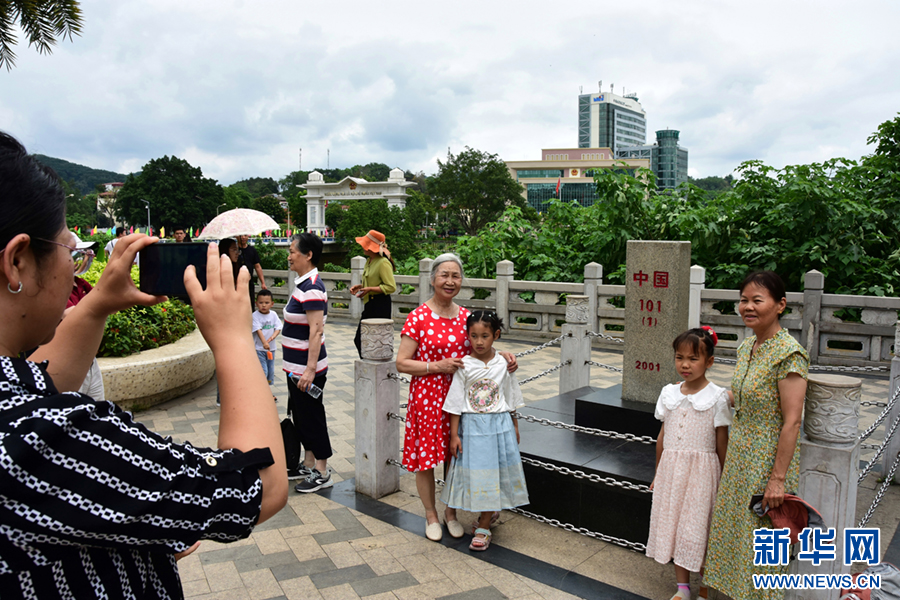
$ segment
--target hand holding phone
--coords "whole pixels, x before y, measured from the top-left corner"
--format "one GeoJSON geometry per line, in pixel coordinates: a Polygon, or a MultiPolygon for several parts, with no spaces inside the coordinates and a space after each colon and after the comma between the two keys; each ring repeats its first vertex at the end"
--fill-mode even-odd
{"type": "Polygon", "coordinates": [[[166,300],[165,293],[136,287],[131,277],[131,267],[137,254],[147,248],[156,246],[159,238],[146,236],[145,234],[131,234],[118,240],[107,265],[92,292],[85,297],[94,312],[106,316],[136,305],[150,306],[166,300]]]}

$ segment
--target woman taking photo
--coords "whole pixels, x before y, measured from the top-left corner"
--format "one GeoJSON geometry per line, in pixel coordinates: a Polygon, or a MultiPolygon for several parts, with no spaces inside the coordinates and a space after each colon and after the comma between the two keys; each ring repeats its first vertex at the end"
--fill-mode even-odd
{"type": "Polygon", "coordinates": [[[236,292],[230,266],[219,259],[216,245],[211,243],[207,257],[207,289],[203,291],[191,266],[184,276],[199,327],[215,357],[223,395],[217,449],[194,448],[154,433],[110,402],[99,402],[77,392],[99,347],[107,316],[134,305],[152,305],[165,300],[139,292],[129,274],[138,251],[158,240],[138,233],[119,239],[99,282],[60,323],[76,275],[90,266],[65,225],[65,194],[54,172],[36,162],[15,139],[0,132],[0,296],[0,442],[0,588],[4,597],[75,598],[182,598],[175,554],[187,552],[201,538],[228,542],[247,537],[255,525],[275,515],[286,504],[287,484],[278,416],[249,336],[250,312],[245,300],[250,273],[241,271],[236,292]],[[39,346],[27,360],[21,356],[39,346]]]}
{"type": "Polygon", "coordinates": [[[756,590],[753,584],[752,573],[784,573],[787,567],[754,566],[753,535],[755,529],[773,527],[769,517],[759,517],[750,510],[751,495],[764,494],[763,504],[774,509],[783,503],[785,493],[796,493],[799,481],[798,437],[806,389],[809,363],[808,354],[778,321],[786,306],[785,286],[780,277],[770,270],[748,274],[740,287],[739,312],[744,322],[753,332],[739,347],[732,383],[735,411],[725,463],[711,525],[705,576],[708,585],[736,599],[782,598],[784,590],[756,590]]]}
{"type": "Polygon", "coordinates": [[[360,322],[355,335],[354,342],[361,359],[361,321],[365,319],[378,318],[392,318],[391,309],[391,296],[396,290],[396,285],[394,277],[395,264],[387,247],[384,234],[371,229],[365,236],[355,238],[357,243],[362,247],[367,257],[362,278],[362,284],[353,285],[349,292],[363,298],[364,306],[360,322]]]}
{"type": "MultiPolygon", "coordinates": [[[[442,536],[442,529],[436,509],[434,469],[437,464],[444,463],[445,477],[449,461],[450,418],[442,408],[456,370],[463,367],[462,358],[470,354],[471,350],[466,331],[466,320],[470,314],[468,310],[455,304],[454,299],[461,289],[463,277],[462,263],[457,255],[446,253],[437,257],[432,264],[431,281],[434,292],[432,297],[409,314],[401,331],[401,339],[396,365],[399,372],[412,375],[407,411],[402,463],[407,470],[416,474],[416,486],[426,513],[426,538],[438,542],[442,536]]],[[[456,517],[456,510],[448,507],[444,515],[451,537],[458,538],[464,536],[464,530],[456,517]]],[[[509,372],[517,370],[517,361],[511,353],[499,352],[509,363],[509,372]]]]}

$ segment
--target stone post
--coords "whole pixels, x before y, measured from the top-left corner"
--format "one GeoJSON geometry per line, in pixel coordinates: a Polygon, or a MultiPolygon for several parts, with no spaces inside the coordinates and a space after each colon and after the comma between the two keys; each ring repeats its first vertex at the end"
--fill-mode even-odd
{"type": "MultiPolygon", "coordinates": [[[[891,399],[900,387],[900,320],[895,325],[895,333],[893,357],[891,361],[890,382],[890,391],[887,400],[891,399]]],[[[900,451],[900,434],[895,433],[894,437],[887,446],[883,455],[883,473],[886,475],[900,451]]],[[[898,399],[893,408],[889,413],[885,422],[885,431],[887,431],[896,419],[900,417],[900,399],[898,399]]],[[[895,475],[895,481],[900,481],[900,470],[895,475]]]]}
{"type": "Polygon", "coordinates": [[[418,287],[419,301],[419,305],[424,304],[433,295],[433,291],[431,285],[430,275],[433,259],[426,258],[419,261],[419,283],[418,287]]]}
{"type": "Polygon", "coordinates": [[[817,364],[819,351],[821,303],[824,286],[824,275],[815,269],[806,273],[804,279],[804,303],[802,319],[802,326],[800,343],[804,346],[809,354],[811,364],[817,364]]]}
{"type": "Polygon", "coordinates": [[[684,241],[650,241],[628,240],[626,248],[624,369],[622,383],[622,399],[655,404],[663,387],[681,378],[675,368],[671,344],[676,337],[687,329],[689,315],[691,243],[684,241]]]}
{"type": "MultiPolygon", "coordinates": [[[[351,259],[351,279],[348,288],[353,286],[362,284],[362,278],[366,260],[365,257],[356,256],[351,259]]],[[[351,319],[356,320],[360,318],[363,310],[363,299],[351,294],[349,306],[351,319]]]]}
{"type": "Polygon", "coordinates": [[[393,321],[389,319],[365,319],[361,327],[361,346],[363,359],[355,361],[355,461],[356,491],[376,499],[395,492],[399,490],[400,468],[386,462],[390,459],[399,460],[400,436],[400,422],[387,417],[388,413],[400,414],[399,401],[399,382],[389,376],[397,374],[393,359],[393,321]]]}
{"type": "MultiPolygon", "coordinates": [[[[817,373],[810,374],[805,404],[805,418],[800,444],[800,479],[797,494],[817,509],[822,515],[826,526],[835,529],[836,561],[823,562],[818,568],[807,561],[795,561],[791,568],[791,573],[810,574],[846,574],[851,570],[843,565],[843,529],[856,526],[855,516],[859,462],[858,426],[861,390],[860,379],[843,376],[817,373]]],[[[793,600],[832,599],[837,597],[837,590],[791,590],[784,597],[793,600]]]]}
{"type": "Polygon", "coordinates": [[[503,322],[503,330],[508,333],[510,324],[509,321],[509,291],[510,283],[514,277],[514,263],[508,260],[504,260],[497,263],[496,268],[496,308],[498,316],[503,322]]]}
{"type": "Polygon", "coordinates": [[[562,327],[562,334],[566,336],[561,342],[560,361],[564,363],[571,359],[571,364],[561,367],[559,374],[559,394],[563,394],[590,384],[590,366],[586,362],[590,360],[591,346],[591,338],[587,336],[588,322],[589,299],[585,296],[568,295],[566,299],[566,322],[562,327]]]}
{"type": "Polygon", "coordinates": [[[293,271],[288,270],[287,281],[288,293],[289,295],[288,302],[293,293],[296,288],[296,284],[297,274],[293,271]]]}
{"type": "Polygon", "coordinates": [[[588,300],[588,318],[587,323],[589,331],[595,332],[599,332],[598,305],[598,288],[603,282],[603,266],[594,262],[591,262],[584,266],[584,285],[583,283],[584,294],[588,300]]]}
{"type": "Polygon", "coordinates": [[[705,287],[705,280],[706,272],[705,268],[698,265],[693,265],[690,269],[689,315],[688,322],[688,327],[692,329],[701,327],[701,301],[702,291],[705,287]]]}

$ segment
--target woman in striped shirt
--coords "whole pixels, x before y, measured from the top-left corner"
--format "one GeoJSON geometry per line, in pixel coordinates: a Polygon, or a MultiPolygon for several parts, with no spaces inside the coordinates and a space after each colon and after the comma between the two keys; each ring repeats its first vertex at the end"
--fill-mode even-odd
{"type": "Polygon", "coordinates": [[[304,494],[333,486],[326,462],[332,453],[327,427],[323,396],[328,366],[324,337],[324,327],[327,316],[327,294],[316,267],[321,257],[324,242],[314,234],[304,233],[292,237],[288,259],[289,267],[297,276],[293,293],[283,312],[284,327],[282,331],[283,369],[288,373],[289,409],[301,444],[306,451],[305,461],[288,471],[288,479],[303,479],[294,489],[304,494]]]}

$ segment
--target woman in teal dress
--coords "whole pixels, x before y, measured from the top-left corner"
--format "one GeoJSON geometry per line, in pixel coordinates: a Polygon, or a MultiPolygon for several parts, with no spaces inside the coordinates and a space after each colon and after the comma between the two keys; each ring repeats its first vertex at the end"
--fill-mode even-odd
{"type": "Polygon", "coordinates": [[[781,506],[785,493],[797,492],[799,477],[798,438],[806,389],[809,361],[807,351],[779,324],[779,317],[786,307],[785,287],[780,277],[772,271],[750,273],[741,285],[738,309],[744,323],[754,332],[740,345],[732,385],[736,412],[731,429],[727,455],[711,526],[705,573],[705,584],[737,600],[783,598],[784,590],[758,590],[753,587],[752,573],[786,573],[787,566],[772,567],[754,566],[753,529],[773,527],[769,517],[757,517],[750,509],[750,498],[755,494],[763,494],[765,503],[771,508],[781,506]]]}

